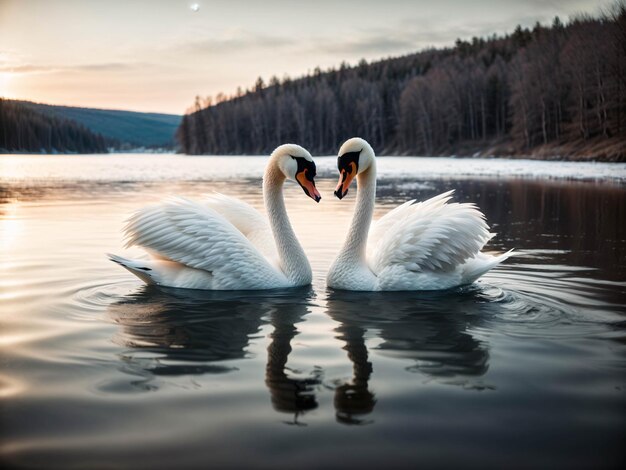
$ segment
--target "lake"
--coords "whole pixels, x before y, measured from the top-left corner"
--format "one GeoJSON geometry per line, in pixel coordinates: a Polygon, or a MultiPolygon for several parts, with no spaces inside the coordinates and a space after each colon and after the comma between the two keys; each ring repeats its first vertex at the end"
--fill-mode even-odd
{"type": "Polygon", "coordinates": [[[317,206],[292,182],[286,188],[287,209],[313,267],[312,287],[268,292],[210,292],[149,288],[105,257],[105,252],[141,256],[140,249],[123,250],[121,227],[135,209],[174,193],[196,199],[217,190],[262,208],[261,179],[266,157],[190,157],[173,155],[32,156],[0,155],[0,460],[5,468],[347,468],[484,467],[603,468],[619,467],[626,454],[626,164],[532,162],[523,160],[380,158],[376,218],[407,198],[425,199],[454,188],[456,200],[477,202],[497,236],[487,246],[495,252],[515,248],[516,255],[469,287],[443,292],[401,293],[353,293],[327,290],[324,276],[344,238],[354,205],[354,187],[342,202],[333,197],[336,157],[317,158],[321,203],[317,206]]]}

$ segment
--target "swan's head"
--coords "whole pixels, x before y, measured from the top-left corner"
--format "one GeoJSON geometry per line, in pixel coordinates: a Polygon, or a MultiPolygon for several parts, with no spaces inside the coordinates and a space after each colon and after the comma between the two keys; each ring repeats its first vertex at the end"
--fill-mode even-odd
{"type": "Polygon", "coordinates": [[[280,170],[287,179],[297,182],[303,190],[305,194],[317,202],[321,201],[321,196],[315,186],[316,166],[310,153],[301,146],[293,144],[286,144],[280,146],[273,151],[271,158],[280,170]]]}
{"type": "Polygon", "coordinates": [[[334,193],[337,198],[342,199],[347,194],[350,184],[356,175],[369,169],[374,162],[375,156],[373,149],[368,142],[361,138],[356,137],[348,140],[342,145],[339,151],[337,164],[340,175],[338,184],[334,193]]]}

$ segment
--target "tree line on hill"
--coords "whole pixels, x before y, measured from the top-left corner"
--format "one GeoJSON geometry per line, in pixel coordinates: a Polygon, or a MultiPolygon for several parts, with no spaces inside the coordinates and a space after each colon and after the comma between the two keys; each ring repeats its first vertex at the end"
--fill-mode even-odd
{"type": "Polygon", "coordinates": [[[296,142],[319,154],[334,154],[342,141],[353,136],[365,137],[380,154],[449,155],[454,154],[557,155],[574,158],[626,159],[626,5],[621,1],[601,17],[577,16],[565,26],[557,16],[550,26],[536,25],[531,29],[517,27],[513,33],[502,37],[474,38],[470,41],[457,40],[455,47],[429,50],[370,63],[363,60],[356,66],[345,65],[322,72],[318,67],[313,73],[298,79],[272,77],[267,85],[260,77],[252,89],[228,97],[222,94],[202,100],[198,96],[177,130],[177,139],[183,152],[189,154],[266,154],[282,142],[296,142]]]}
{"type": "Polygon", "coordinates": [[[39,112],[19,102],[0,98],[0,152],[4,151],[9,152],[58,153],[106,153],[109,142],[101,135],[91,131],[77,122],[39,112]]]}

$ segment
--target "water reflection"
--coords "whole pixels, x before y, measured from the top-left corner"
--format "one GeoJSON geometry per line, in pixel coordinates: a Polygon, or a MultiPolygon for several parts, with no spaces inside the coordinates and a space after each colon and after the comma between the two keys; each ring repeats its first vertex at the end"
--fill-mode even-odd
{"type": "Polygon", "coordinates": [[[233,296],[229,299],[217,297],[214,292],[162,290],[157,288],[143,287],[139,292],[128,296],[110,306],[109,315],[121,328],[113,341],[131,350],[123,352],[123,359],[129,367],[137,366],[144,371],[157,376],[173,376],[191,374],[222,373],[234,370],[232,366],[220,364],[226,361],[243,358],[250,338],[259,331],[265,311],[262,304],[257,304],[233,296]]]}
{"type": "Polygon", "coordinates": [[[265,382],[269,390],[273,407],[276,411],[294,414],[292,423],[297,424],[299,415],[316,407],[315,386],[321,384],[319,370],[304,378],[294,377],[287,365],[292,340],[298,333],[296,326],[308,312],[307,303],[314,293],[310,287],[283,291],[255,292],[214,292],[143,287],[140,291],[124,298],[108,307],[109,317],[121,327],[113,340],[128,349],[120,355],[123,372],[144,378],[130,382],[131,386],[144,390],[154,390],[158,388],[153,379],[157,376],[177,376],[227,373],[238,369],[227,362],[245,358],[250,340],[258,336],[262,325],[269,322],[273,327],[268,348],[265,382]]]}
{"type": "Polygon", "coordinates": [[[335,330],[338,334],[337,338],[345,342],[343,349],[347,352],[348,358],[351,362],[353,367],[353,375],[351,381],[339,385],[335,388],[334,403],[337,421],[344,424],[368,424],[372,422],[362,418],[373,411],[376,401],[375,394],[369,390],[369,380],[373,370],[372,365],[368,358],[368,352],[365,342],[366,329],[357,321],[350,321],[350,306],[336,299],[329,299],[327,304],[329,315],[341,324],[335,330]]]}
{"type": "MultiPolygon", "coordinates": [[[[158,377],[228,373],[237,370],[236,361],[247,358],[250,340],[259,337],[262,326],[271,324],[265,369],[265,382],[274,410],[292,415],[289,424],[301,424],[300,415],[318,407],[317,393],[322,383],[322,368],[304,372],[287,367],[293,339],[299,334],[297,325],[304,321],[310,305],[325,303],[327,313],[338,325],[334,330],[352,366],[352,378],[333,383],[335,419],[342,424],[369,424],[378,399],[369,382],[375,373],[371,359],[371,352],[406,362],[405,371],[438,383],[476,390],[493,389],[483,378],[489,367],[489,346],[479,331],[489,328],[505,314],[521,317],[517,323],[528,320],[535,324],[540,320],[519,307],[521,295],[524,305],[536,305],[532,298],[519,292],[507,292],[486,284],[476,284],[466,288],[441,292],[421,292],[365,293],[327,290],[325,298],[316,298],[312,288],[265,292],[210,292],[144,287],[136,293],[123,298],[109,307],[109,317],[121,327],[113,340],[127,349],[119,355],[123,364],[122,371],[139,378],[129,385],[140,391],[159,389],[158,377]]],[[[127,391],[128,381],[104,387],[109,391],[127,391]]]]}
{"type": "Polygon", "coordinates": [[[314,370],[309,376],[301,377],[294,377],[299,372],[291,370],[287,367],[288,357],[292,350],[291,341],[299,333],[295,325],[303,320],[303,316],[309,311],[306,305],[307,298],[312,295],[312,290],[307,288],[304,290],[298,289],[305,297],[299,297],[297,293],[293,297],[299,301],[297,302],[283,304],[273,309],[269,316],[269,320],[274,329],[270,336],[271,342],[267,349],[268,354],[267,359],[265,382],[270,392],[272,404],[276,411],[293,414],[293,420],[288,424],[303,424],[298,421],[299,415],[307,411],[317,408],[318,404],[315,394],[315,389],[321,382],[321,370],[314,370]]]}
{"type": "MultiPolygon", "coordinates": [[[[310,467],[410,465],[455,467],[459,465],[502,467],[513,461],[537,467],[616,467],[623,460],[626,275],[626,200],[624,186],[513,180],[420,180],[421,159],[388,160],[398,172],[381,173],[377,216],[408,198],[424,199],[454,187],[459,201],[474,201],[481,207],[498,235],[490,245],[495,249],[515,247],[519,255],[488,275],[471,291],[440,294],[374,294],[327,292],[323,279],[345,236],[355,200],[335,201],[327,197],[314,211],[295,184],[286,188],[288,212],[313,266],[315,298],[311,292],[221,294],[147,290],[102,255],[119,247],[121,222],[136,209],[173,193],[199,200],[206,191],[217,190],[263,208],[259,181],[265,159],[158,157],[104,156],[95,172],[91,157],[38,158],[20,180],[0,182],[0,323],[3,342],[0,378],[0,458],[5,468],[82,467],[92,460],[119,467],[197,467],[210,460],[217,468],[247,468],[261,461],[267,466],[310,467]],[[281,421],[312,423],[308,430],[282,425],[281,421]],[[129,174],[125,167],[136,161],[144,162],[129,174]],[[343,423],[374,424],[349,429],[343,423]],[[229,176],[235,165],[246,174],[229,176]],[[497,385],[499,392],[474,392],[497,385]],[[50,179],[52,163],[60,176],[50,179]]],[[[332,162],[319,183],[322,194],[333,194],[332,162]]],[[[450,159],[456,169],[464,162],[450,159]]]]}
{"type": "Polygon", "coordinates": [[[121,371],[135,378],[129,382],[124,379],[99,387],[104,391],[122,393],[129,392],[128,388],[138,391],[153,391],[161,387],[158,377],[227,373],[236,369],[231,365],[223,364],[224,361],[243,358],[250,337],[260,330],[262,313],[247,302],[237,302],[234,298],[231,306],[233,314],[225,314],[225,309],[220,300],[200,291],[178,292],[172,290],[165,292],[153,287],[143,287],[137,293],[127,296],[110,306],[108,310],[109,317],[120,326],[113,341],[127,349],[117,355],[121,361],[121,371]]]}
{"type": "Polygon", "coordinates": [[[375,350],[384,355],[396,358],[412,360],[413,364],[407,367],[406,371],[419,373],[447,384],[459,385],[468,388],[482,389],[487,386],[475,379],[484,375],[488,371],[489,349],[485,342],[475,337],[471,330],[480,325],[483,317],[489,314],[479,296],[480,288],[475,287],[469,289],[434,293],[360,293],[336,291],[329,292],[327,303],[328,314],[341,325],[336,330],[339,339],[345,342],[344,347],[353,366],[353,377],[351,381],[338,387],[335,392],[336,420],[349,424],[363,424],[363,416],[373,411],[376,401],[374,393],[369,390],[368,382],[373,372],[366,345],[366,336],[374,336],[378,341],[375,350]]]}

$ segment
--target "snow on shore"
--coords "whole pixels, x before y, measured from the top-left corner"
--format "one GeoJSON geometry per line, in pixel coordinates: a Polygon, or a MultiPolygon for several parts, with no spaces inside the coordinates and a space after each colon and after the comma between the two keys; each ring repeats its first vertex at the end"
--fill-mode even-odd
{"type": "MultiPolygon", "coordinates": [[[[217,156],[189,156],[169,154],[111,154],[107,155],[0,155],[0,182],[9,183],[26,182],[33,185],[38,182],[67,181],[209,181],[233,179],[256,179],[262,176],[267,157],[217,156]]],[[[378,174],[381,179],[397,178],[416,182],[444,178],[449,179],[486,178],[490,179],[513,178],[585,181],[601,181],[616,184],[626,184],[626,163],[565,162],[516,159],[427,157],[380,157],[378,161],[378,174]]],[[[336,157],[314,157],[318,167],[318,178],[336,178],[336,157]]]]}

